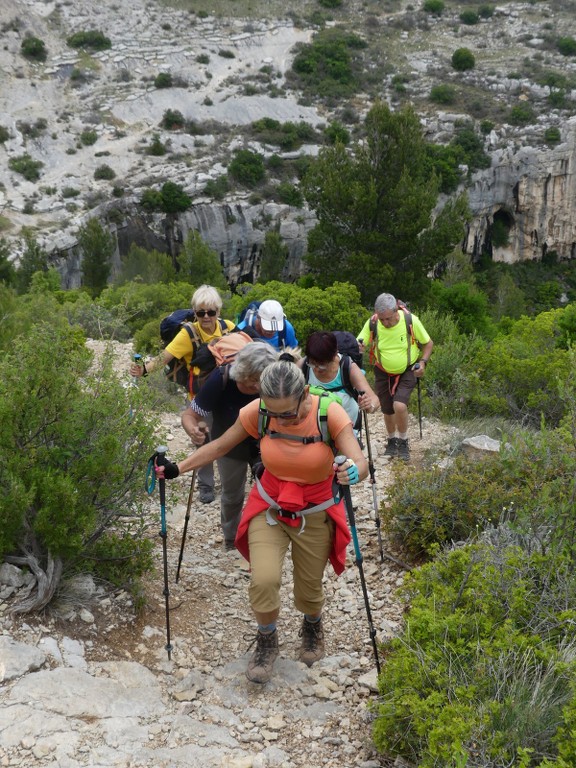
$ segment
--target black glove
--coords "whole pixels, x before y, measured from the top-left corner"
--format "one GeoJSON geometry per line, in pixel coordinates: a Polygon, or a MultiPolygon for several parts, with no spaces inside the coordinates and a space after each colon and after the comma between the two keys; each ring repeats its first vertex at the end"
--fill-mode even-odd
{"type": "Polygon", "coordinates": [[[156,457],[155,462],[157,466],[162,466],[164,469],[164,478],[170,480],[178,477],[180,473],[177,464],[174,463],[168,460],[165,455],[161,454],[157,454],[156,457]]]}

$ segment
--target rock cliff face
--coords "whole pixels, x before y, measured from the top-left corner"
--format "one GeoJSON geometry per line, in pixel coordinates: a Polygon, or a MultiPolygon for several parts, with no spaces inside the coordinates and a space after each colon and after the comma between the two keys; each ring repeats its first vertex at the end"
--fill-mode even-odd
{"type": "MultiPolygon", "coordinates": [[[[234,204],[198,204],[171,220],[162,216],[143,217],[134,212],[128,212],[123,223],[116,226],[115,233],[117,245],[113,268],[119,268],[121,254],[126,254],[132,244],[169,253],[177,252],[191,231],[198,231],[204,241],[219,254],[226,278],[232,287],[244,282],[255,282],[259,276],[263,243],[268,230],[276,228],[289,251],[282,272],[282,279],[289,282],[298,278],[304,270],[302,258],[306,250],[308,232],[314,227],[316,220],[311,212],[273,203],[254,205],[238,202],[234,204]]],[[[70,289],[81,286],[81,255],[74,244],[52,251],[52,261],[61,274],[63,286],[70,289]]]]}
{"type": "Polygon", "coordinates": [[[493,260],[509,263],[526,260],[540,259],[549,251],[556,251],[561,259],[576,258],[576,177],[574,172],[576,161],[576,118],[571,118],[565,126],[565,142],[553,149],[544,151],[525,146],[516,152],[505,150],[494,153],[492,168],[476,174],[468,191],[473,218],[467,234],[465,249],[475,259],[483,252],[492,253],[493,260]],[[495,223],[499,226],[499,238],[494,238],[495,223]]]}

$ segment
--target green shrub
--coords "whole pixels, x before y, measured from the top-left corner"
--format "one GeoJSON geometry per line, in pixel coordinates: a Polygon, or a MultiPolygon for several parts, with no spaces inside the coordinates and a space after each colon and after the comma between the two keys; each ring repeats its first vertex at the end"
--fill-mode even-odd
{"type": "Polygon", "coordinates": [[[303,208],[304,201],[302,193],[298,187],[289,183],[281,183],[278,187],[278,198],[281,202],[297,208],[303,208]]]}
{"type": "Polygon", "coordinates": [[[342,4],[343,0],[318,0],[320,5],[326,8],[330,8],[331,9],[340,7],[342,4]]]}
{"type": "Polygon", "coordinates": [[[478,24],[479,20],[479,15],[474,11],[468,8],[459,14],[459,18],[462,23],[466,25],[474,25],[478,24]]]}
{"type": "Polygon", "coordinates": [[[480,123],[480,129],[483,135],[488,135],[494,129],[495,125],[491,120],[487,119],[483,119],[480,123]]]}
{"type": "Polygon", "coordinates": [[[111,40],[101,32],[96,30],[89,30],[75,33],[67,38],[67,45],[74,48],[82,48],[82,49],[99,51],[111,48],[111,40]]]}
{"type": "Polygon", "coordinates": [[[569,763],[539,763],[541,759],[559,754],[573,754],[574,692],[574,648],[573,611],[571,607],[576,591],[572,560],[556,551],[545,553],[536,531],[522,535],[504,526],[493,530],[477,544],[441,553],[435,561],[407,576],[405,594],[411,606],[402,636],[388,643],[385,666],[379,680],[378,714],[373,730],[376,747],[389,756],[399,756],[422,768],[438,766],[494,766],[565,765],[569,763]]]}
{"type": "Polygon", "coordinates": [[[98,135],[96,131],[92,129],[86,129],[81,133],[79,138],[82,145],[85,146],[91,146],[95,144],[98,138],[98,135]]]}
{"type": "Polygon", "coordinates": [[[161,140],[158,134],[154,134],[149,146],[146,149],[146,154],[153,156],[162,156],[166,154],[167,150],[166,146],[161,140]]]}
{"type": "Polygon", "coordinates": [[[114,170],[110,166],[106,164],[102,164],[95,169],[94,174],[94,180],[111,180],[115,178],[116,174],[114,170]]]}
{"type": "Polygon", "coordinates": [[[485,4],[486,5],[481,5],[478,9],[478,15],[483,19],[487,19],[492,17],[494,13],[495,8],[494,6],[485,4]]]}
{"type": "Polygon", "coordinates": [[[576,39],[570,36],[566,36],[558,39],[557,44],[558,51],[565,56],[576,56],[576,39]]]}
{"type": "Polygon", "coordinates": [[[338,28],[321,30],[315,35],[311,44],[299,44],[289,77],[308,92],[322,97],[339,98],[352,95],[360,89],[362,80],[362,69],[361,62],[355,52],[367,46],[359,36],[344,31],[338,28]]]}
{"type": "Polygon", "coordinates": [[[33,36],[29,36],[22,41],[21,50],[22,55],[31,60],[43,62],[47,57],[47,52],[45,44],[41,39],[33,36]]]}
{"type": "Polygon", "coordinates": [[[452,67],[458,71],[464,71],[472,69],[475,67],[475,58],[473,53],[468,48],[462,47],[454,51],[451,58],[452,67]]]}
{"type": "Polygon", "coordinates": [[[334,121],[325,129],[324,134],[326,140],[328,144],[333,144],[340,143],[344,145],[348,145],[350,141],[350,133],[342,124],[337,121],[334,121]]]}
{"type": "Polygon", "coordinates": [[[218,54],[220,56],[223,58],[232,59],[236,57],[234,52],[228,49],[219,49],[218,54]]]}
{"type": "Polygon", "coordinates": [[[456,90],[453,85],[445,84],[441,84],[432,86],[429,97],[432,102],[446,105],[455,103],[457,96],[456,90]]]}
{"type": "Polygon", "coordinates": [[[157,75],[154,80],[154,86],[158,89],[171,88],[173,85],[173,77],[171,73],[167,72],[162,72],[157,75]]]}
{"type": "Polygon", "coordinates": [[[210,60],[210,56],[207,54],[200,54],[196,57],[195,61],[200,64],[209,64],[210,60]]]}
{"type": "Polygon", "coordinates": [[[165,182],[159,190],[148,189],[144,191],[139,204],[146,210],[151,212],[156,211],[161,211],[171,214],[185,211],[191,206],[192,202],[191,198],[186,194],[181,186],[173,182],[165,182]]]}
{"type": "Polygon", "coordinates": [[[215,179],[209,179],[204,188],[204,194],[218,200],[222,200],[229,190],[229,186],[228,179],[226,174],[222,174],[215,179]]]}
{"type": "Polygon", "coordinates": [[[10,133],[8,129],[4,126],[0,125],[0,144],[4,143],[10,139],[10,133]]]}
{"type": "Polygon", "coordinates": [[[22,175],[27,181],[37,181],[40,177],[40,170],[44,165],[43,161],[35,160],[28,154],[26,153],[17,157],[10,158],[8,164],[10,169],[22,175]]]}
{"type": "Polygon", "coordinates": [[[160,124],[161,127],[167,130],[179,130],[185,127],[186,121],[182,113],[177,110],[168,109],[164,112],[162,120],[160,124]]]}
{"type": "Polygon", "coordinates": [[[425,12],[435,15],[441,15],[445,8],[444,0],[425,0],[422,7],[425,12]]]}
{"type": "Polygon", "coordinates": [[[533,109],[529,103],[525,102],[521,102],[511,108],[508,117],[508,121],[513,125],[525,125],[534,121],[535,119],[535,114],[533,109]]]}
{"type": "Polygon", "coordinates": [[[16,608],[19,613],[43,609],[57,591],[62,574],[88,572],[111,578],[110,563],[119,551],[111,542],[120,542],[125,557],[115,564],[115,583],[129,589],[134,588],[139,577],[151,568],[152,539],[145,535],[147,524],[142,503],[142,468],[153,450],[150,400],[145,387],[128,391],[111,369],[111,354],[90,371],[91,355],[78,328],[71,328],[56,303],[43,292],[28,300],[28,311],[34,309],[45,321],[17,334],[0,357],[0,415],[2,482],[4,491],[0,503],[0,558],[9,561],[12,555],[34,575],[31,592],[16,608]],[[30,398],[41,405],[30,414],[30,398]],[[35,355],[26,354],[32,343],[35,355]]]}
{"type": "Polygon", "coordinates": [[[245,186],[253,187],[265,178],[265,169],[262,155],[248,150],[238,150],[228,167],[228,172],[231,177],[245,186]]]}

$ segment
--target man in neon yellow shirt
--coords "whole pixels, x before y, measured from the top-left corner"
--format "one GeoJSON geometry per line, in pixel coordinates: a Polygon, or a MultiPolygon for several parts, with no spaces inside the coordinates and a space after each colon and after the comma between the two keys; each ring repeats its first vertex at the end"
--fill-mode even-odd
{"type": "MultiPolygon", "coordinates": [[[[222,299],[216,288],[208,285],[201,285],[192,296],[191,304],[196,316],[196,321],[192,324],[195,332],[202,344],[222,336],[235,328],[235,323],[229,320],[220,319],[219,315],[222,307],[222,299]]],[[[139,376],[146,375],[161,366],[165,366],[173,359],[184,359],[188,368],[193,357],[196,353],[192,339],[186,328],[181,328],[174,338],[166,347],[159,356],[143,364],[132,364],[130,371],[132,376],[139,376]]],[[[214,488],[214,473],[212,464],[207,464],[198,473],[198,484],[199,498],[202,503],[211,503],[215,499],[214,488]]],[[[193,373],[195,377],[199,375],[201,369],[193,368],[193,373]]],[[[209,428],[211,427],[211,416],[205,419],[209,428]]],[[[189,393],[188,397],[192,400],[193,396],[189,393]]]]}
{"type": "Polygon", "coordinates": [[[410,458],[408,439],[408,405],[410,396],[419,379],[424,373],[433,348],[433,342],[419,319],[401,306],[392,294],[382,293],[375,300],[374,315],[367,320],[357,337],[362,351],[369,346],[370,350],[370,362],[374,365],[375,387],[384,417],[388,438],[385,456],[398,457],[406,461],[410,458]]]}

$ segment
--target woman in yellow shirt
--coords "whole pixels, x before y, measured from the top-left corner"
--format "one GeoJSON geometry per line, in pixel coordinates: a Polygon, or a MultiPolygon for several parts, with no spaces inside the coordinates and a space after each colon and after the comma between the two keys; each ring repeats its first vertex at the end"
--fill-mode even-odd
{"type": "MultiPolygon", "coordinates": [[[[222,336],[235,328],[235,323],[229,320],[220,319],[220,313],[223,303],[220,295],[216,288],[208,285],[201,285],[194,293],[191,300],[191,305],[197,319],[192,324],[194,333],[198,338],[200,343],[206,343],[222,336]]],[[[183,327],[166,347],[159,356],[143,364],[132,364],[130,374],[135,377],[146,375],[152,372],[161,366],[165,366],[175,359],[184,359],[188,369],[193,358],[196,353],[196,345],[187,329],[183,327]]],[[[214,487],[214,475],[213,466],[210,462],[198,472],[198,484],[199,500],[203,503],[211,503],[215,500],[214,487]]],[[[199,376],[199,369],[193,368],[193,376],[199,376]]],[[[209,430],[211,427],[211,416],[206,421],[209,430]]],[[[193,399],[193,394],[188,393],[189,400],[193,399]]]]}

